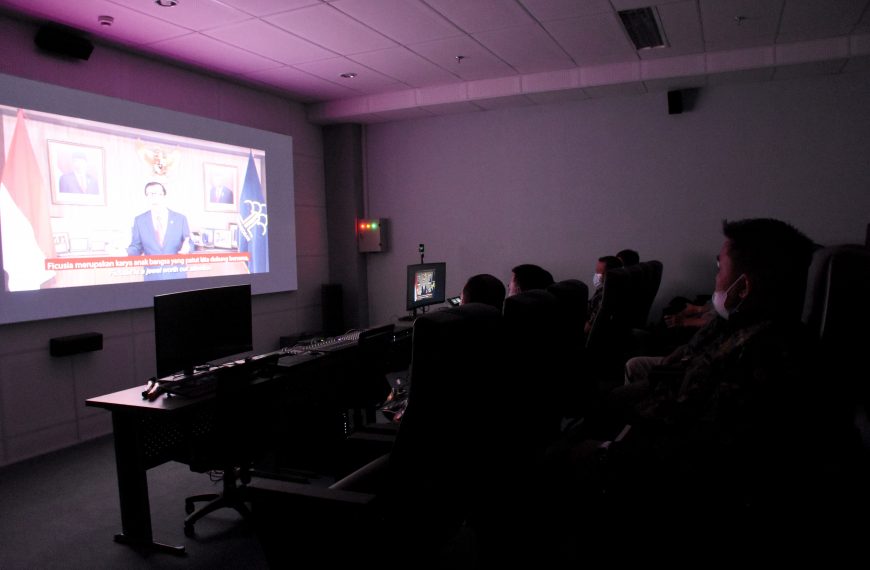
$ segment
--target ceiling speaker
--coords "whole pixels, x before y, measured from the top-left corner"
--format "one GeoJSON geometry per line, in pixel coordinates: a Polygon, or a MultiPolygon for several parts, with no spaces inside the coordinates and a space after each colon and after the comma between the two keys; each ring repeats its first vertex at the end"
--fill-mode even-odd
{"type": "Polygon", "coordinates": [[[668,91],[667,95],[668,107],[668,114],[672,115],[675,114],[681,114],[683,111],[683,93],[679,89],[674,91],[668,91]]]}
{"type": "Polygon", "coordinates": [[[42,50],[48,53],[76,59],[88,60],[93,50],[94,46],[89,40],[74,32],[65,29],[49,26],[42,26],[38,30],[34,39],[36,45],[42,50]]]}

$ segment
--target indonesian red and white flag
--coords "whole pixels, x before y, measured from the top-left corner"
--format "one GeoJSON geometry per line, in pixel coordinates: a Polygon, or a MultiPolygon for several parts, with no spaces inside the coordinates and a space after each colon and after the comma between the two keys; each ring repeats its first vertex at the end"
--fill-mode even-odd
{"type": "Polygon", "coordinates": [[[56,273],[45,269],[45,258],[54,257],[55,252],[49,217],[49,189],[44,183],[28,134],[23,110],[18,109],[16,124],[0,181],[0,238],[2,242],[3,268],[8,277],[8,291],[37,290],[56,273]]]}

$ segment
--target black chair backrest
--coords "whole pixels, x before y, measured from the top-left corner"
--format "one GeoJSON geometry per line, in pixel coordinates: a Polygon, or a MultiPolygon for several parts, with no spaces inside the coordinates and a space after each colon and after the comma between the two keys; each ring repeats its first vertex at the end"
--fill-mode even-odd
{"type": "Polygon", "coordinates": [[[395,324],[389,324],[364,330],[360,334],[358,340],[358,358],[355,369],[349,371],[348,380],[348,394],[352,399],[348,408],[357,408],[371,406],[382,403],[390,391],[390,387],[386,377],[395,324]]]}
{"type": "Polygon", "coordinates": [[[866,325],[870,317],[870,297],[866,296],[870,288],[870,249],[859,245],[847,244],[823,248],[815,253],[809,274],[803,320],[822,343],[840,347],[844,350],[850,350],[859,345],[868,346],[867,341],[870,336],[870,328],[866,325]]]}
{"type": "Polygon", "coordinates": [[[637,311],[634,324],[635,328],[647,328],[649,313],[654,302],[660,286],[663,272],[663,264],[657,260],[650,260],[652,261],[642,262],[637,265],[642,269],[642,286],[640,296],[638,300],[637,311]]]}
{"type": "Polygon", "coordinates": [[[545,444],[559,431],[561,416],[561,359],[565,352],[559,335],[562,328],[558,301],[552,293],[544,290],[532,290],[506,298],[504,306],[504,323],[507,349],[508,377],[511,387],[509,393],[516,401],[506,403],[506,413],[514,425],[523,425],[523,433],[519,434],[525,444],[534,448],[545,444]]]}
{"type": "Polygon", "coordinates": [[[414,322],[408,406],[400,425],[389,461],[391,500],[401,504],[403,511],[417,507],[435,517],[462,518],[486,466],[484,450],[502,410],[488,400],[490,395],[497,388],[502,349],[502,318],[498,310],[488,305],[473,303],[425,314],[414,322]]]}
{"type": "Polygon", "coordinates": [[[580,280],[570,279],[555,283],[546,289],[556,297],[558,305],[558,329],[551,337],[553,343],[558,345],[560,365],[556,376],[561,383],[557,397],[562,403],[562,414],[566,417],[579,417],[583,414],[589,401],[594,395],[595,390],[590,378],[585,369],[585,340],[584,325],[587,319],[588,297],[588,286],[580,280]]]}
{"type": "Polygon", "coordinates": [[[609,270],[603,286],[601,303],[586,340],[586,347],[588,351],[602,352],[610,352],[612,348],[623,342],[627,337],[632,326],[630,299],[632,294],[636,289],[637,280],[632,281],[632,275],[629,268],[618,268],[609,270]]]}
{"type": "MultiPolygon", "coordinates": [[[[569,279],[555,283],[546,289],[555,296],[560,306],[560,311],[567,313],[567,317],[576,324],[581,325],[573,328],[582,332],[582,325],[586,322],[588,301],[589,295],[588,286],[582,281],[575,279],[569,279]]],[[[582,333],[580,337],[582,340],[582,333]]]]}

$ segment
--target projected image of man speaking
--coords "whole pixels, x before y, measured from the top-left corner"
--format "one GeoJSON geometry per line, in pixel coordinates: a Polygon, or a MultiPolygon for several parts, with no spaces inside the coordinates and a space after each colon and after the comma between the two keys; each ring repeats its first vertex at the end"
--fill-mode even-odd
{"type": "MultiPolygon", "coordinates": [[[[148,256],[169,255],[181,253],[189,253],[191,250],[189,225],[186,217],[182,214],[169,209],[166,205],[166,189],[161,182],[150,182],[145,185],[144,192],[151,206],[149,210],[137,216],[134,220],[131,243],[127,250],[128,255],[133,256],[144,255],[148,256]]],[[[144,277],[146,281],[183,278],[187,276],[183,265],[174,264],[147,266],[144,277]]]]}

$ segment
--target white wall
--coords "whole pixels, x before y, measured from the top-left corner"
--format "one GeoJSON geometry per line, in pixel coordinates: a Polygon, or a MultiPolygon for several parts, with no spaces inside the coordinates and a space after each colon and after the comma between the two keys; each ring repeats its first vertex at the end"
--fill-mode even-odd
{"type": "MultiPolygon", "coordinates": [[[[321,128],[307,123],[302,106],[270,94],[99,45],[88,61],[67,61],[38,54],[33,43],[35,27],[0,16],[0,72],[286,134],[293,137],[299,288],[297,292],[254,297],[254,350],[261,352],[277,348],[280,335],[320,330],[320,285],[328,281],[326,226],[321,128]]],[[[138,310],[0,326],[0,466],[111,432],[110,413],[83,405],[86,398],[142,384],[155,372],[152,311],[138,310]],[[92,331],[104,334],[104,350],[65,358],[53,358],[48,355],[49,338],[92,331]]]]}
{"type": "Polygon", "coordinates": [[[704,88],[693,109],[681,115],[668,115],[665,93],[475,113],[368,126],[366,133],[368,216],[390,218],[390,253],[369,254],[368,268],[371,320],[374,325],[404,313],[404,266],[418,261],[417,243],[426,243],[426,260],[448,262],[447,295],[458,294],[467,277],[481,271],[509,280],[511,266],[525,262],[542,264],[558,279],[579,278],[590,284],[596,258],[626,248],[638,249],[642,259],[659,259],[665,264],[662,287],[651,317],[658,318],[662,304],[677,294],[712,293],[722,218],[775,217],[791,222],[819,243],[863,242],[870,211],[870,73],[704,88]]]}

